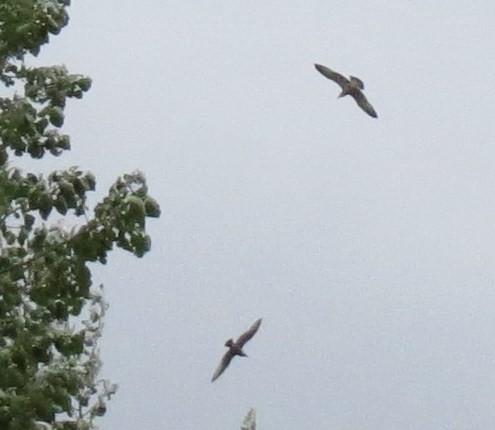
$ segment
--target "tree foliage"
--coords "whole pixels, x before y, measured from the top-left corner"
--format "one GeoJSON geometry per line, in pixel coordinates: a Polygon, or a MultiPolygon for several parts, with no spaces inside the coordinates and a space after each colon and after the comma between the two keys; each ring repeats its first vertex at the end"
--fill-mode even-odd
{"type": "Polygon", "coordinates": [[[89,77],[69,73],[64,66],[30,67],[26,63],[30,56],[37,56],[42,45],[49,42],[49,36],[58,34],[68,22],[67,8],[70,0],[0,0],[0,79],[4,86],[15,90],[10,97],[0,97],[0,430],[56,429],[79,430],[96,428],[94,418],[105,414],[107,399],[115,392],[116,386],[106,381],[97,380],[101,364],[96,343],[101,334],[103,316],[107,306],[102,296],[102,286],[94,286],[88,264],[92,262],[106,263],[108,252],[116,246],[127,250],[141,258],[150,248],[150,239],[145,230],[145,218],[160,216],[159,205],[149,196],[144,176],[139,172],[124,175],[116,180],[106,197],[89,212],[86,195],[96,189],[95,175],[75,167],[45,175],[22,171],[14,165],[16,157],[41,158],[48,155],[59,156],[70,149],[70,138],[60,131],[64,121],[64,109],[68,98],[80,98],[92,87],[89,77]]]}

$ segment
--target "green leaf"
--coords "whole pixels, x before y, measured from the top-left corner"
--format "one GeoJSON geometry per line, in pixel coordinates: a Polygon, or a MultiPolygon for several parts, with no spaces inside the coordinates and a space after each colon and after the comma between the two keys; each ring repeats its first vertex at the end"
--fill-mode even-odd
{"type": "Polygon", "coordinates": [[[96,179],[94,175],[90,172],[87,172],[84,177],[83,179],[85,186],[86,190],[94,191],[96,186],[96,179]]]}
{"type": "Polygon", "coordinates": [[[59,189],[61,194],[65,200],[66,203],[69,208],[73,208],[75,207],[77,203],[76,194],[74,187],[72,184],[64,180],[59,182],[59,189]]]}
{"type": "Polygon", "coordinates": [[[138,257],[141,257],[151,249],[151,238],[147,235],[143,236],[136,236],[131,239],[131,243],[132,243],[135,249],[134,252],[138,257]]]}
{"type": "Polygon", "coordinates": [[[64,115],[63,111],[59,106],[55,106],[50,109],[49,114],[49,119],[51,124],[57,127],[61,127],[63,125],[64,121],[64,115]]]}
{"type": "Polygon", "coordinates": [[[38,207],[41,217],[45,220],[47,219],[51,212],[53,205],[52,199],[51,198],[48,194],[44,193],[42,193],[38,201],[38,207]]]}
{"type": "Polygon", "coordinates": [[[66,150],[70,150],[71,147],[70,142],[70,137],[67,135],[60,135],[57,141],[57,146],[59,149],[66,150]]]}
{"type": "Polygon", "coordinates": [[[56,199],[54,203],[54,205],[57,210],[60,214],[65,215],[67,212],[68,206],[67,208],[67,203],[65,199],[62,195],[59,195],[56,199]]]}
{"type": "Polygon", "coordinates": [[[18,243],[22,246],[25,242],[27,238],[27,230],[23,227],[21,229],[17,238],[18,243]]]}
{"type": "Polygon", "coordinates": [[[85,194],[86,190],[86,188],[83,182],[80,178],[76,177],[75,177],[72,182],[74,189],[77,195],[81,198],[83,198],[85,194]]]}
{"type": "Polygon", "coordinates": [[[6,231],[4,234],[4,237],[8,245],[12,245],[15,242],[16,238],[15,234],[14,233],[10,231],[6,231]]]}
{"type": "Polygon", "coordinates": [[[128,206],[127,214],[129,219],[133,220],[140,221],[144,219],[145,213],[145,207],[143,201],[138,197],[130,195],[126,198],[126,202],[128,206]]]}
{"type": "Polygon", "coordinates": [[[156,201],[156,200],[151,197],[147,196],[145,200],[145,210],[146,216],[151,217],[159,217],[161,213],[159,205],[156,201]]]}
{"type": "Polygon", "coordinates": [[[27,231],[30,231],[35,221],[35,217],[27,213],[25,214],[24,215],[24,225],[27,231]]]}
{"type": "Polygon", "coordinates": [[[4,146],[2,146],[4,145],[0,146],[0,166],[2,166],[6,163],[8,159],[8,155],[6,150],[4,146]]]}

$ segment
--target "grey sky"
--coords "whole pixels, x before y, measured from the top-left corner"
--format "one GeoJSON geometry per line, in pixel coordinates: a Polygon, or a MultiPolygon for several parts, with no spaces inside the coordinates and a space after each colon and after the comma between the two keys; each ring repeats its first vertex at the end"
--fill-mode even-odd
{"type": "Polygon", "coordinates": [[[418,430],[490,429],[495,421],[495,192],[495,120],[493,102],[495,92],[494,1],[274,1],[83,1],[73,2],[70,26],[44,50],[39,63],[65,63],[72,72],[88,74],[94,79],[93,89],[83,101],[71,102],[65,128],[72,136],[73,152],[50,162],[50,168],[77,164],[97,174],[100,197],[118,174],[138,168],[146,172],[151,192],[162,205],[162,217],[149,223],[154,250],[141,261],[117,251],[105,267],[96,269],[95,282],[104,282],[110,306],[102,347],[104,375],[121,385],[100,425],[102,429],[236,429],[250,406],[256,408],[260,429],[418,430]],[[315,62],[361,78],[379,117],[376,121],[362,112],[351,98],[335,100],[341,89],[314,71],[315,62]],[[210,378],[224,351],[223,342],[246,328],[259,316],[265,319],[257,335],[246,347],[249,359],[236,359],[218,381],[210,385],[210,378]]]}

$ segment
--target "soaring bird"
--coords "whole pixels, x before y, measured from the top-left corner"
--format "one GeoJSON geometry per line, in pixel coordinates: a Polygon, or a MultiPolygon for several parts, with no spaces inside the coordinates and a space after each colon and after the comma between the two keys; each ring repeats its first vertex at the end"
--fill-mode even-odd
{"type": "Polygon", "coordinates": [[[225,370],[229,365],[234,356],[238,355],[243,357],[247,357],[247,356],[242,349],[245,344],[253,337],[258,330],[262,321],[262,317],[252,324],[252,326],[238,338],[235,343],[232,338],[225,342],[225,346],[229,348],[222,358],[220,363],[213,375],[211,382],[215,381],[225,370]]]}
{"type": "Polygon", "coordinates": [[[348,79],[325,66],[317,64],[315,64],[315,68],[322,74],[329,79],[337,83],[342,89],[341,94],[337,97],[340,98],[350,94],[353,97],[361,109],[365,111],[369,115],[377,119],[378,116],[372,105],[368,101],[361,90],[364,90],[364,83],[358,78],[352,76],[348,79]]]}

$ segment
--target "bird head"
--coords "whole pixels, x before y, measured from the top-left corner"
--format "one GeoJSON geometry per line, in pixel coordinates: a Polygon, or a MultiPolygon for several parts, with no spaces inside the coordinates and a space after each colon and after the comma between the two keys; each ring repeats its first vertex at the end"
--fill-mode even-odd
{"type": "Polygon", "coordinates": [[[225,346],[230,348],[230,347],[234,344],[233,339],[230,339],[225,342],[225,346]]]}

